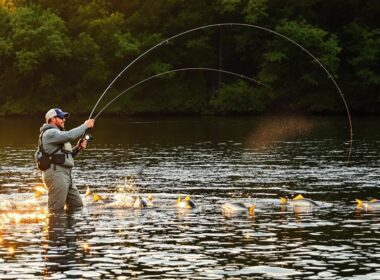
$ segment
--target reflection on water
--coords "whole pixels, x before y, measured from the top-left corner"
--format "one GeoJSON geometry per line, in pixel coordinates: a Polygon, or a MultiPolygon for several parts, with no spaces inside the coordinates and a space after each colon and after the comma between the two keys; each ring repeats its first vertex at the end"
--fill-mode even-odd
{"type": "MultiPolygon", "coordinates": [[[[18,138],[10,144],[3,136],[0,142],[0,187],[0,279],[17,279],[40,278],[50,279],[73,278],[92,279],[163,278],[220,279],[224,278],[247,279],[277,278],[282,279],[322,279],[349,278],[380,279],[379,244],[380,222],[379,212],[355,208],[355,198],[366,200],[379,196],[379,135],[367,133],[370,129],[363,124],[355,138],[353,161],[348,167],[345,163],[346,155],[346,130],[341,119],[303,119],[283,120],[288,124],[285,130],[276,132],[276,119],[189,119],[177,120],[171,119],[151,122],[138,120],[125,121],[106,119],[94,131],[95,140],[90,149],[78,159],[74,175],[76,184],[83,195],[88,187],[103,196],[112,194],[126,176],[134,176],[134,191],[138,190],[144,197],[153,193],[154,207],[143,209],[126,208],[114,209],[95,203],[87,203],[83,210],[72,213],[56,213],[49,215],[42,210],[47,197],[35,198],[33,189],[42,181],[31,159],[36,144],[27,137],[20,139],[18,132],[6,129],[4,121],[0,120],[0,132],[18,138]],[[298,193],[319,203],[317,207],[306,208],[282,207],[279,197],[298,193]],[[221,207],[225,202],[239,202],[256,205],[254,216],[247,212],[223,213],[221,207]],[[197,205],[197,209],[176,209],[177,194],[189,194],[197,205]],[[265,148],[252,144],[255,139],[260,143],[265,143],[265,148]]],[[[32,123],[29,127],[37,129],[39,124],[32,123]]]]}

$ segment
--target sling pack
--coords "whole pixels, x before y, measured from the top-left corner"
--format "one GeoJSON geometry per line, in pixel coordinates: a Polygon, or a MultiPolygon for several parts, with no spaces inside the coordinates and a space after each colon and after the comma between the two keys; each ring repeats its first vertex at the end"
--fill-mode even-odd
{"type": "Polygon", "coordinates": [[[49,129],[45,129],[47,130],[42,131],[39,137],[38,148],[35,154],[35,159],[37,167],[42,171],[44,171],[48,169],[52,163],[53,163],[60,164],[54,160],[54,154],[59,151],[62,147],[62,146],[55,150],[53,153],[49,154],[44,151],[42,142],[42,138],[43,134],[49,129]]]}

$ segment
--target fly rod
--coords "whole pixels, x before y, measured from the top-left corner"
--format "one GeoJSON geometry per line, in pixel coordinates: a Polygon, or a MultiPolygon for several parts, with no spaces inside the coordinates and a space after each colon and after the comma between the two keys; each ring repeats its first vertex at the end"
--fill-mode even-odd
{"type": "Polygon", "coordinates": [[[95,119],[108,107],[116,100],[124,94],[129,91],[138,86],[155,78],[173,73],[175,73],[183,71],[195,71],[199,70],[204,71],[210,71],[223,73],[228,74],[257,83],[258,84],[267,88],[271,88],[270,87],[263,83],[257,80],[244,75],[225,70],[217,69],[213,68],[199,67],[189,67],[187,68],[181,68],[167,71],[156,74],[140,81],[127,88],[127,89],[123,91],[105,105],[97,114],[94,118],[95,119]]]}
{"type": "Polygon", "coordinates": [[[337,90],[343,102],[347,115],[348,122],[349,126],[349,149],[347,161],[348,162],[350,161],[352,149],[353,137],[353,133],[351,117],[349,108],[341,89],[338,84],[330,73],[324,65],[309,51],[301,45],[292,39],[280,33],[270,29],[256,25],[243,23],[236,23],[233,22],[229,23],[221,23],[206,25],[187,30],[179,33],[164,40],[147,50],[127,65],[111,82],[106,88],[101,95],[94,106],[90,114],[89,118],[91,118],[96,108],[101,100],[108,91],[113,85],[120,76],[136,62],[144,56],[160,46],[167,43],[172,40],[179,37],[192,32],[205,29],[218,27],[233,26],[252,28],[267,32],[279,36],[295,45],[304,51],[316,61],[318,65],[322,68],[337,90]]]}

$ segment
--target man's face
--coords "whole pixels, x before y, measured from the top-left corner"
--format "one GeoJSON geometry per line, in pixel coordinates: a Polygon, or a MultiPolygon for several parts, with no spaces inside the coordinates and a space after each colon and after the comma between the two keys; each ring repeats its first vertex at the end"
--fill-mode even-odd
{"type": "Polygon", "coordinates": [[[55,117],[54,116],[53,121],[52,123],[56,125],[59,128],[63,130],[64,128],[65,122],[65,118],[55,117]]]}

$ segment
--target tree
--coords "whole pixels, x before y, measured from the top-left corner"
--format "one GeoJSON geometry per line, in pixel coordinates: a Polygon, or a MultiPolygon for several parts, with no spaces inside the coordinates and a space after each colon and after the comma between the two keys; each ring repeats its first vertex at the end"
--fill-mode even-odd
{"type": "MultiPolygon", "coordinates": [[[[312,111],[337,110],[344,107],[338,105],[339,94],[331,95],[335,88],[333,84],[326,78],[326,74],[322,68],[307,54],[298,47],[282,38],[275,36],[266,45],[267,50],[263,53],[262,60],[263,62],[258,76],[261,81],[272,85],[279,95],[276,102],[276,106],[286,104],[288,108],[298,109],[305,108],[312,111]],[[325,98],[320,96],[324,92],[328,92],[329,96],[325,98]]],[[[337,37],[319,28],[303,22],[289,21],[282,21],[275,29],[278,33],[282,34],[293,40],[308,50],[327,68],[330,73],[337,73],[339,62],[339,54],[341,50],[338,43],[337,37]]]]}
{"type": "Polygon", "coordinates": [[[2,90],[11,93],[6,97],[6,102],[2,104],[2,111],[17,112],[15,113],[28,112],[36,107],[30,106],[30,99],[34,96],[40,98],[41,103],[53,98],[45,96],[48,94],[58,93],[58,77],[60,73],[59,66],[64,60],[70,57],[70,40],[66,34],[67,30],[63,21],[50,10],[44,10],[37,6],[33,6],[26,7],[20,7],[9,13],[9,24],[7,28],[7,39],[12,41],[12,47],[11,54],[8,53],[7,68],[1,73],[1,78],[4,82],[2,90]],[[18,100],[17,104],[13,103],[14,98],[18,100]]]}
{"type": "Polygon", "coordinates": [[[356,23],[351,23],[345,30],[349,36],[350,40],[346,48],[349,59],[349,63],[351,67],[349,84],[352,86],[351,94],[353,99],[352,105],[356,111],[360,111],[377,112],[380,104],[380,98],[378,94],[378,91],[380,87],[380,28],[372,29],[368,28],[367,26],[356,23]]]}
{"type": "MultiPolygon", "coordinates": [[[[215,23],[228,22],[249,23],[274,30],[301,44],[318,58],[339,83],[350,106],[359,112],[380,112],[378,92],[380,82],[379,55],[379,22],[380,2],[375,0],[349,0],[343,4],[340,0],[323,1],[319,0],[270,0],[191,0],[124,1],[110,0],[33,0],[0,0],[0,114],[42,112],[47,108],[63,102],[67,109],[85,113],[91,110],[95,101],[120,71],[141,54],[164,39],[189,29],[215,23]]],[[[240,73],[260,80],[271,86],[271,90],[252,87],[223,75],[210,72],[177,73],[171,77],[162,77],[134,89],[131,95],[127,94],[108,111],[124,113],[126,108],[135,112],[240,112],[260,112],[274,109],[316,112],[336,112],[344,110],[338,93],[322,68],[305,52],[290,42],[274,34],[257,29],[233,26],[203,29],[166,42],[146,55],[120,76],[104,98],[105,102],[134,83],[165,70],[186,67],[213,67],[240,73]]]]}

